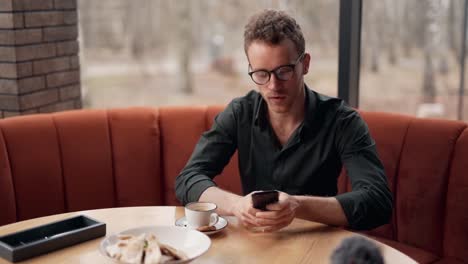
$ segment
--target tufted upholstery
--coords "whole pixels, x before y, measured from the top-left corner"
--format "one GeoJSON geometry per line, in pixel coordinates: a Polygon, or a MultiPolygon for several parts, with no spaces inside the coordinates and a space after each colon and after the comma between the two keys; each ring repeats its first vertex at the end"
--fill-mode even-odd
{"type": "MultiPolygon", "coordinates": [[[[174,179],[186,163],[201,133],[210,127],[216,114],[222,110],[222,106],[182,107],[138,108],[103,110],[83,110],[9,118],[0,121],[0,225],[51,214],[88,209],[140,205],[178,205],[174,192],[174,179]]],[[[397,114],[370,112],[361,112],[377,144],[377,148],[384,165],[395,200],[393,217],[391,223],[365,233],[402,251],[421,263],[468,263],[468,179],[466,172],[468,168],[468,131],[466,123],[453,121],[416,118],[397,114]]],[[[237,168],[237,155],[235,155],[220,176],[215,179],[220,187],[236,193],[242,193],[237,168]]],[[[351,190],[344,169],[338,183],[339,193],[351,190]]]]}

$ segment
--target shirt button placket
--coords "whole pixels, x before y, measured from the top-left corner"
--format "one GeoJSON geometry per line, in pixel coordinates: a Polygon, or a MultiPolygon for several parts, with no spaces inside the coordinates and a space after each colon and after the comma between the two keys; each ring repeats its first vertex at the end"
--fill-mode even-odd
{"type": "Polygon", "coordinates": [[[279,152],[275,159],[275,161],[273,173],[274,173],[273,180],[276,189],[281,190],[283,189],[284,181],[283,177],[282,177],[284,173],[283,174],[284,164],[284,159],[282,153],[283,152],[279,152]]]}

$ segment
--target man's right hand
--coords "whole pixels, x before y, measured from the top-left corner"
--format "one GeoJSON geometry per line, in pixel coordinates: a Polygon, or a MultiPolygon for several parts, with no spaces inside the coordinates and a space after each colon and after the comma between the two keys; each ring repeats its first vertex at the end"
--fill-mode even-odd
{"type": "Polygon", "coordinates": [[[228,192],[217,187],[210,187],[204,191],[199,199],[200,202],[212,202],[216,203],[218,207],[217,212],[220,215],[232,215],[236,216],[242,225],[247,228],[251,227],[255,227],[259,226],[257,223],[256,213],[261,211],[257,209],[253,208],[252,197],[253,192],[245,196],[241,196],[228,192]]]}
{"type": "Polygon", "coordinates": [[[253,209],[252,196],[254,192],[242,197],[238,197],[237,201],[234,203],[231,210],[232,214],[234,214],[244,227],[248,228],[255,227],[259,226],[256,220],[256,216],[255,216],[257,212],[261,212],[262,211],[254,208],[253,209]]]}

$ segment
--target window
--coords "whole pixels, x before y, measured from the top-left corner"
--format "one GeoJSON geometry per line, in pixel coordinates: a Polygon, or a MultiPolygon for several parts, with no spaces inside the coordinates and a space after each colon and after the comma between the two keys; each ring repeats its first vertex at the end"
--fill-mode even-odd
{"type": "MultiPolygon", "coordinates": [[[[360,108],[365,110],[376,111],[396,112],[426,117],[435,117],[451,119],[457,119],[457,114],[460,80],[460,58],[463,21],[464,0],[428,0],[424,1],[406,0],[378,1],[364,0],[362,17],[361,59],[360,82],[360,108]]],[[[465,120],[468,120],[468,110],[465,106],[464,113],[465,120]]]]}
{"type": "Polygon", "coordinates": [[[235,97],[242,96],[255,87],[247,73],[247,62],[243,48],[243,30],[248,18],[254,13],[266,8],[272,8],[284,10],[293,15],[301,26],[306,39],[306,51],[311,53],[312,59],[309,74],[305,76],[306,82],[313,90],[333,96],[337,95],[339,0],[324,0],[316,1],[294,0],[274,0],[252,1],[248,0],[226,1],[204,0],[190,1],[152,0],[129,1],[125,0],[79,0],[80,21],[82,85],[84,98],[83,105],[87,108],[101,108],[143,105],[153,106],[170,105],[225,104],[235,97]]]}

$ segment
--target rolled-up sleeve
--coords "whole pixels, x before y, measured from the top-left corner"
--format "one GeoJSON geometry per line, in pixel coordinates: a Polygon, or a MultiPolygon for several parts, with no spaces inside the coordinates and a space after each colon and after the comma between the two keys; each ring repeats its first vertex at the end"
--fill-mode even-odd
{"type": "Polygon", "coordinates": [[[378,156],[375,143],[370,134],[367,125],[357,112],[353,110],[347,110],[339,115],[335,138],[336,140],[335,145],[339,152],[344,166],[351,182],[352,190],[351,192],[341,194],[336,196],[343,209],[348,221],[350,227],[357,230],[366,230],[374,228],[389,222],[391,218],[393,200],[392,195],[389,189],[383,165],[378,156]]]}
{"type": "Polygon", "coordinates": [[[190,202],[197,201],[203,192],[208,188],[216,185],[213,180],[216,175],[220,174],[237,148],[236,126],[235,102],[231,102],[215,119],[214,123],[210,130],[202,134],[188,162],[176,179],[175,186],[176,197],[182,204],[186,204],[190,202]]]}

